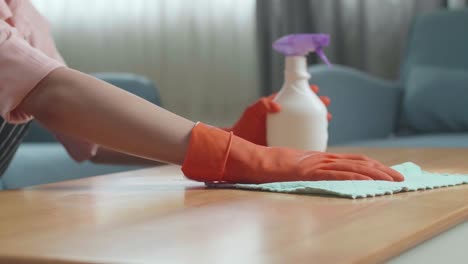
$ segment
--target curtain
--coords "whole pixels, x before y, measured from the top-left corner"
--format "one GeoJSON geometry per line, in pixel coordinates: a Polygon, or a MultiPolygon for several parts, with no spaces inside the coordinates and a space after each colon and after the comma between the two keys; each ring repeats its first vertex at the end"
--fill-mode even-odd
{"type": "MultiPolygon", "coordinates": [[[[415,15],[441,8],[449,7],[456,8],[466,6],[466,0],[387,0],[383,1],[367,0],[297,0],[293,1],[277,0],[257,0],[257,23],[259,35],[258,46],[262,80],[263,94],[269,94],[281,87],[283,78],[283,56],[273,51],[271,45],[274,40],[286,34],[305,32],[316,32],[329,33],[331,37],[331,43],[329,47],[325,48],[325,52],[332,63],[346,65],[385,79],[392,80],[398,79],[400,64],[406,44],[406,39],[412,20],[415,15]]],[[[309,64],[318,63],[317,59],[312,54],[309,58],[309,64]]]]}
{"type": "Polygon", "coordinates": [[[72,67],[85,72],[100,72],[104,71],[129,72],[145,75],[155,81],[160,91],[164,107],[190,119],[221,125],[231,124],[241,113],[244,108],[259,96],[258,73],[258,61],[256,51],[255,0],[200,0],[194,1],[178,0],[31,0],[41,13],[49,19],[58,48],[67,62],[72,67]]]}

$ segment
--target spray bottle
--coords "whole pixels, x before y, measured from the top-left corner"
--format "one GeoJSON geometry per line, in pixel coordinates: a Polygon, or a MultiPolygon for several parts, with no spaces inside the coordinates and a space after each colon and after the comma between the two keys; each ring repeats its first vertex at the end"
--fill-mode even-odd
{"type": "Polygon", "coordinates": [[[315,52],[330,67],[330,63],[321,49],[329,44],[329,36],[325,34],[295,34],[285,36],[274,42],[273,48],[286,56],[285,67],[285,78],[284,83],[280,91],[274,99],[277,102],[281,105],[281,112],[267,115],[267,142],[268,146],[288,147],[297,149],[313,151],[325,151],[327,146],[328,138],[328,130],[327,111],[326,107],[315,93],[311,89],[308,81],[310,77],[307,70],[307,62],[306,57],[308,53],[315,52]]]}

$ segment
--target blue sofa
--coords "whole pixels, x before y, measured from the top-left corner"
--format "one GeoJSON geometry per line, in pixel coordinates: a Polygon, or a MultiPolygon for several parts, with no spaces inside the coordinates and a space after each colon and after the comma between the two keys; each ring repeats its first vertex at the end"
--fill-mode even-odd
{"type": "MultiPolygon", "coordinates": [[[[123,166],[94,164],[90,162],[76,163],[68,156],[65,150],[55,139],[49,132],[33,121],[27,135],[18,150],[8,169],[0,180],[0,189],[10,189],[23,187],[33,185],[59,181],[92,176],[134,169],[142,168],[138,166],[123,166]]],[[[141,97],[157,105],[161,105],[159,94],[153,82],[144,77],[132,74],[124,73],[96,73],[94,76],[141,97]]]]}
{"type": "Polygon", "coordinates": [[[330,145],[368,146],[385,147],[468,147],[468,9],[450,11],[442,10],[416,17],[410,32],[408,47],[404,58],[399,81],[394,83],[375,78],[359,71],[343,66],[335,66],[331,68],[324,66],[313,66],[309,70],[312,77],[311,81],[319,85],[323,94],[331,98],[330,110],[334,117],[330,125],[330,145]]]}

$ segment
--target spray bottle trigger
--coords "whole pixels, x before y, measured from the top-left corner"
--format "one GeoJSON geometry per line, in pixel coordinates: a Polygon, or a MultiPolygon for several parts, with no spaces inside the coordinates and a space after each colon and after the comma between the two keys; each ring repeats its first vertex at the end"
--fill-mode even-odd
{"type": "Polygon", "coordinates": [[[326,64],[327,64],[328,67],[331,67],[331,64],[325,54],[321,48],[317,48],[315,51],[322,61],[326,64]]]}

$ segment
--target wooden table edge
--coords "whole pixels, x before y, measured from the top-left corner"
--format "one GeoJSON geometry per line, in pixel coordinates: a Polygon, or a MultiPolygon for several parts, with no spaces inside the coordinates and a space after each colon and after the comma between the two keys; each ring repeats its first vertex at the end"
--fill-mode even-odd
{"type": "Polygon", "coordinates": [[[458,225],[468,220],[468,203],[466,206],[449,215],[441,216],[441,221],[435,222],[431,225],[413,234],[409,237],[403,238],[396,244],[389,248],[382,249],[358,261],[357,263],[380,263],[391,259],[431,239],[436,237],[449,229],[454,228],[458,225]]]}

